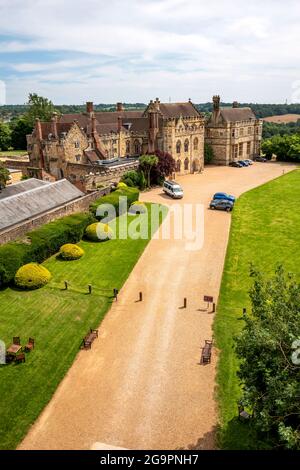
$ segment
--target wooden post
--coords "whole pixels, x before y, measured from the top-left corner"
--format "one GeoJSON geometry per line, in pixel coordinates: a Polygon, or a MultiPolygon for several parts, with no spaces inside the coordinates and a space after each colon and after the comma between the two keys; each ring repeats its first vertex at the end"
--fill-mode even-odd
{"type": "Polygon", "coordinates": [[[89,284],[88,286],[89,294],[93,293],[92,292],[92,285],[89,284]]]}
{"type": "Polygon", "coordinates": [[[216,309],[216,305],[217,304],[213,303],[213,308],[212,313],[215,313],[216,309]]]}
{"type": "Polygon", "coordinates": [[[245,317],[247,310],[246,308],[243,308],[243,317],[245,317]]]}
{"type": "Polygon", "coordinates": [[[139,295],[139,301],[142,301],[143,299],[143,294],[140,290],[139,295]]]}
{"type": "Polygon", "coordinates": [[[118,289],[114,288],[113,290],[113,294],[116,301],[117,301],[118,291],[118,289]]]}
{"type": "Polygon", "coordinates": [[[187,308],[187,298],[184,298],[184,301],[183,308],[187,308]]]}
{"type": "Polygon", "coordinates": [[[65,281],[64,280],[65,290],[68,290],[68,283],[69,282],[65,281]]]}

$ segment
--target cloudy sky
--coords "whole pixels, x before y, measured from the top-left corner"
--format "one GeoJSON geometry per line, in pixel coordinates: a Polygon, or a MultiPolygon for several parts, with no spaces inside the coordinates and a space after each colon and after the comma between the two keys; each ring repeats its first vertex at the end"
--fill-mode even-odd
{"type": "Polygon", "coordinates": [[[36,92],[48,97],[57,104],[68,103],[81,103],[92,99],[95,103],[130,102],[145,102],[157,96],[163,101],[182,101],[190,98],[195,102],[207,102],[213,94],[219,93],[223,101],[258,102],[300,102],[300,0],[75,0],[0,0],[0,80],[6,84],[6,103],[25,103],[29,92],[36,92]]]}

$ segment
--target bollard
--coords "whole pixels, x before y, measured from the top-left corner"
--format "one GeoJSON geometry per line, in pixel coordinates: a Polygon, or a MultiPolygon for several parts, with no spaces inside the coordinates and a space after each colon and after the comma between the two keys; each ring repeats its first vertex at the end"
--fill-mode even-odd
{"type": "Polygon", "coordinates": [[[89,284],[88,286],[89,294],[93,293],[92,292],[92,285],[89,284]]]}
{"type": "Polygon", "coordinates": [[[214,302],[213,305],[212,313],[215,313],[216,309],[216,305],[214,302]]]}
{"type": "Polygon", "coordinates": [[[187,308],[187,298],[184,298],[184,301],[183,308],[187,308]]]}
{"type": "Polygon", "coordinates": [[[139,301],[141,302],[143,299],[143,293],[141,292],[139,292],[139,301]]]}
{"type": "Polygon", "coordinates": [[[66,281],[64,281],[65,289],[66,291],[68,288],[68,282],[66,281]]]}
{"type": "Polygon", "coordinates": [[[113,290],[113,294],[116,301],[117,301],[118,289],[114,288],[113,290]]]}

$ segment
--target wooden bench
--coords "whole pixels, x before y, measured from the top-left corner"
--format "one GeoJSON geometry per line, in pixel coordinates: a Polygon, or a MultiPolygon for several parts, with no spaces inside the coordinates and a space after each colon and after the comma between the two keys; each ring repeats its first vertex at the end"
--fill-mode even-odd
{"type": "Polygon", "coordinates": [[[17,354],[15,357],[15,363],[25,363],[25,354],[23,353],[19,353],[21,354],[17,354]]]}
{"type": "Polygon", "coordinates": [[[211,362],[211,353],[213,342],[212,340],[205,340],[205,344],[203,348],[202,347],[201,363],[203,364],[207,364],[211,362]]]}
{"type": "Polygon", "coordinates": [[[96,330],[90,329],[90,332],[83,338],[82,343],[82,348],[85,349],[91,349],[92,341],[93,343],[94,339],[98,337],[98,330],[96,330]]]}

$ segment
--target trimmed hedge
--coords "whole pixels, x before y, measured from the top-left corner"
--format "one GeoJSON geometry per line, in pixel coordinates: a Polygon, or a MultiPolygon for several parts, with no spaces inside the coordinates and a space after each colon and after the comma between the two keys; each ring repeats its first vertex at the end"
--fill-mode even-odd
{"type": "Polygon", "coordinates": [[[119,182],[117,186],[118,189],[123,189],[128,188],[127,184],[124,182],[119,182]]]}
{"type": "Polygon", "coordinates": [[[113,235],[113,230],[108,226],[110,225],[99,222],[91,224],[87,227],[85,232],[86,238],[87,238],[92,241],[99,242],[105,241],[111,239],[113,235]]]}
{"type": "Polygon", "coordinates": [[[102,220],[106,215],[100,216],[96,216],[98,206],[107,204],[111,205],[115,208],[117,217],[119,214],[119,200],[120,196],[127,196],[127,211],[132,203],[137,201],[139,197],[139,190],[136,188],[125,187],[127,188],[121,188],[107,195],[102,197],[94,202],[90,206],[90,210],[95,217],[99,220],[102,220]]]}
{"type": "Polygon", "coordinates": [[[130,215],[134,215],[139,213],[142,214],[147,212],[147,208],[144,202],[135,201],[130,207],[128,211],[128,212],[130,215]]]}
{"type": "Polygon", "coordinates": [[[72,244],[68,243],[70,244],[65,244],[61,247],[59,251],[59,255],[61,259],[69,261],[70,260],[76,260],[82,257],[84,253],[84,250],[79,246],[75,244],[72,244]]]}
{"type": "Polygon", "coordinates": [[[32,262],[36,262],[40,263],[58,251],[61,246],[67,243],[75,243],[81,240],[84,234],[86,227],[94,221],[93,216],[89,213],[77,213],[57,220],[45,225],[27,234],[28,242],[13,242],[0,246],[0,287],[8,284],[13,280],[18,269],[25,264],[32,262]]]}
{"type": "Polygon", "coordinates": [[[19,268],[15,276],[15,283],[17,287],[28,290],[37,289],[44,286],[49,282],[51,278],[51,274],[45,267],[40,265],[36,263],[29,263],[19,268]]]}

